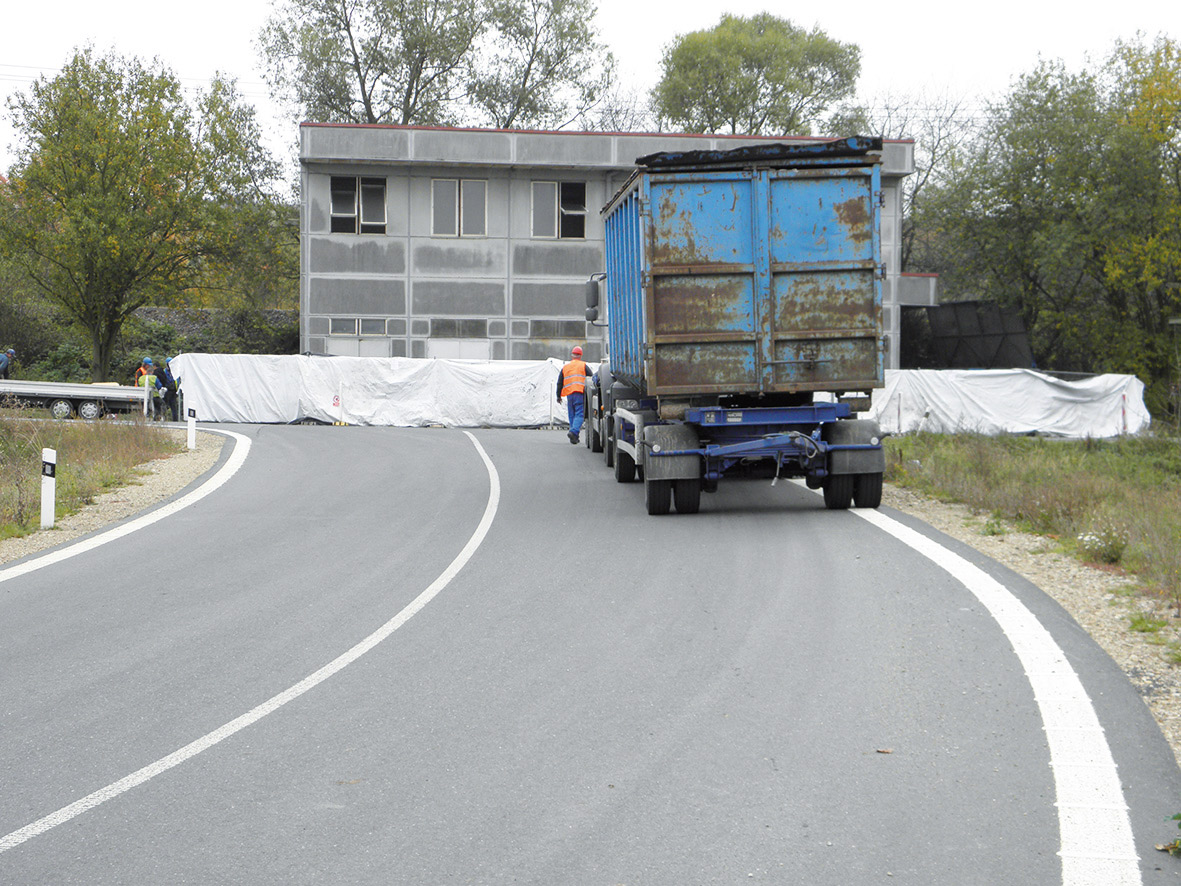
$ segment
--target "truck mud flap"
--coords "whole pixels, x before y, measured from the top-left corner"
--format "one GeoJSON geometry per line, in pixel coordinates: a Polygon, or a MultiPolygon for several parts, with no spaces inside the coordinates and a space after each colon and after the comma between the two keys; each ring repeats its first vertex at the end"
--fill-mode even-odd
{"type": "Polygon", "coordinates": [[[831,447],[828,453],[828,473],[832,475],[855,474],[881,474],[885,468],[884,450],[881,445],[881,431],[876,421],[864,420],[841,420],[824,424],[821,429],[821,439],[831,447]],[[841,449],[842,446],[873,447],[871,448],[841,449]]]}
{"type": "Polygon", "coordinates": [[[643,430],[645,476],[655,480],[696,479],[701,475],[701,457],[694,455],[661,456],[660,451],[679,451],[697,449],[699,445],[698,434],[693,428],[682,424],[648,425],[643,430]]]}

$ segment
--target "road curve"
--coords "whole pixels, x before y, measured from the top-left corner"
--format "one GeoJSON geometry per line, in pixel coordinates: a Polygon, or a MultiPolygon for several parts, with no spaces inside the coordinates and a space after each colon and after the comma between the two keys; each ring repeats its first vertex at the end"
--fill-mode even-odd
{"type": "Polygon", "coordinates": [[[547,432],[236,426],[251,442],[250,455],[216,493],[72,558],[0,582],[0,883],[823,883],[1174,882],[1176,867],[1150,845],[1171,838],[1164,823],[1181,788],[1169,749],[1126,679],[1057,606],[1015,575],[899,514],[884,513],[905,532],[848,512],[828,512],[814,495],[793,484],[727,483],[692,517],[648,518],[638,484],[617,484],[599,458],[547,432]],[[1074,726],[1051,720],[1024,640],[1001,628],[1007,611],[1043,630],[1051,674],[1073,673],[1107,749],[1132,851],[1111,855],[1110,797],[1060,796],[1074,726]],[[918,548],[938,542],[1014,601],[997,606],[918,548]],[[32,834],[27,829],[92,796],[103,800],[32,834]]]}

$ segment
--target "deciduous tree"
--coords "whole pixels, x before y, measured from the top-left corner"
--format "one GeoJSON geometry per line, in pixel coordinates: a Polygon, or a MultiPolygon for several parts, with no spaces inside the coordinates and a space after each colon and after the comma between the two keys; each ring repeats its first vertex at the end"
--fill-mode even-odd
{"type": "Polygon", "coordinates": [[[663,73],[653,93],[658,115],[670,124],[695,132],[736,133],[755,135],[807,135],[820,123],[823,113],[853,93],[860,70],[860,50],[855,45],[839,43],[817,28],[809,31],[765,12],[749,17],[725,14],[714,28],[680,35],[666,48],[662,59],[663,73]]]}
{"type": "Polygon", "coordinates": [[[89,49],[78,51],[55,78],[37,80],[27,94],[19,94],[9,102],[16,129],[23,142],[0,205],[0,245],[49,299],[56,301],[91,338],[93,379],[106,380],[115,343],[126,320],[142,305],[164,301],[201,284],[203,271],[227,255],[220,223],[235,203],[259,192],[269,167],[261,161],[251,112],[239,104],[231,85],[218,84],[202,99],[200,114],[188,106],[177,78],[158,64],[150,66],[114,55],[96,57],[89,49]]]}
{"type": "Polygon", "coordinates": [[[591,0],[493,0],[490,4],[490,28],[485,56],[475,62],[470,88],[473,102],[483,111],[489,123],[496,128],[531,127],[556,127],[593,106],[607,90],[613,69],[612,56],[598,40],[592,24],[595,10],[591,0]]]}

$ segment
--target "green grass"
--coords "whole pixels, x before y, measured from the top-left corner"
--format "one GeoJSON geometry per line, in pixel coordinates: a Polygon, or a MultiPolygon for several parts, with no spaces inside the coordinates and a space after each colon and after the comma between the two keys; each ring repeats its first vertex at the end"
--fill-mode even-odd
{"type": "Polygon", "coordinates": [[[139,421],[130,423],[67,421],[52,421],[43,410],[0,410],[0,539],[23,536],[40,528],[42,449],[54,449],[57,454],[55,519],[74,513],[104,491],[134,482],[137,475],[136,466],[178,452],[181,447],[162,430],[139,421]]]}
{"type": "Polygon", "coordinates": [[[1181,610],[1181,439],[1150,435],[1132,438],[1073,441],[1028,437],[917,434],[887,438],[887,481],[942,500],[961,502],[995,520],[1006,520],[1023,529],[1055,539],[1066,550],[1086,562],[1124,570],[1139,579],[1146,593],[1162,597],[1181,610]]]}

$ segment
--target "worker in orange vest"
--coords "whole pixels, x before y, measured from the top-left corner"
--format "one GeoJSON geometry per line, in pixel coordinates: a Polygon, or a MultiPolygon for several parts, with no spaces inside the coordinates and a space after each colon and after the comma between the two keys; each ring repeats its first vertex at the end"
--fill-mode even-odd
{"type": "Polygon", "coordinates": [[[561,368],[557,381],[557,399],[559,404],[564,396],[566,398],[570,428],[567,435],[572,444],[577,444],[585,413],[585,393],[589,370],[587,365],[582,359],[582,348],[577,346],[572,349],[572,359],[561,368]]]}

